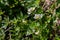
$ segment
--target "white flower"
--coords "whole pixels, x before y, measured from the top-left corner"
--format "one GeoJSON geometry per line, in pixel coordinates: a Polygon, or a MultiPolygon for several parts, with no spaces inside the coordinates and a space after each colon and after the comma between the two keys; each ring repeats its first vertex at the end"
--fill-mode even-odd
{"type": "Polygon", "coordinates": [[[31,14],[33,10],[34,12],[35,8],[36,7],[32,7],[28,9],[28,14],[31,14]]]}
{"type": "Polygon", "coordinates": [[[21,5],[24,6],[24,4],[21,5]]]}
{"type": "Polygon", "coordinates": [[[24,18],[22,21],[23,22],[25,22],[24,18]]]}
{"type": "Polygon", "coordinates": [[[39,34],[39,29],[37,32],[34,33],[37,35],[39,34]]]}
{"type": "Polygon", "coordinates": [[[34,19],[38,19],[42,18],[43,14],[35,14],[34,19]]]}
{"type": "Polygon", "coordinates": [[[32,7],[28,9],[29,12],[34,10],[35,8],[36,7],[32,7]]]}
{"type": "Polygon", "coordinates": [[[23,23],[27,23],[27,21],[23,19],[22,21],[23,23]]]}

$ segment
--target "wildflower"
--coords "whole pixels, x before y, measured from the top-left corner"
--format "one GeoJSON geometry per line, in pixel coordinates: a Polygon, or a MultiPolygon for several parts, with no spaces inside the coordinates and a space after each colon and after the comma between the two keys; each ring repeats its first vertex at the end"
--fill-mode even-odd
{"type": "Polygon", "coordinates": [[[28,14],[31,14],[33,10],[34,12],[35,8],[36,7],[32,7],[28,9],[28,14]]]}
{"type": "Polygon", "coordinates": [[[39,34],[39,29],[37,32],[34,33],[37,35],[39,34]]]}
{"type": "Polygon", "coordinates": [[[35,14],[34,19],[38,19],[42,18],[43,14],[35,14]]]}
{"type": "Polygon", "coordinates": [[[23,19],[22,21],[23,23],[27,23],[27,21],[23,19]]]}

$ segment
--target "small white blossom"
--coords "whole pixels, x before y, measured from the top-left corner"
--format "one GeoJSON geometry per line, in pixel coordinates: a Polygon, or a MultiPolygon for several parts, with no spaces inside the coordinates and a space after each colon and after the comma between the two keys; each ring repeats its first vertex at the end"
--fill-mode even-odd
{"type": "Polygon", "coordinates": [[[24,4],[21,5],[24,6],[24,4]]]}
{"type": "Polygon", "coordinates": [[[34,10],[35,8],[36,7],[32,7],[28,9],[29,12],[34,10]]]}
{"type": "Polygon", "coordinates": [[[35,8],[36,7],[32,7],[28,9],[28,14],[31,14],[33,10],[34,12],[35,8]]]}
{"type": "Polygon", "coordinates": [[[25,23],[26,23],[26,20],[23,19],[22,22],[25,23]]]}
{"type": "Polygon", "coordinates": [[[39,34],[39,29],[37,32],[34,33],[37,35],[39,34]]]}
{"type": "Polygon", "coordinates": [[[23,22],[25,22],[24,18],[22,21],[23,22]]]}
{"type": "Polygon", "coordinates": [[[39,19],[43,17],[43,14],[35,14],[34,19],[39,19]]]}

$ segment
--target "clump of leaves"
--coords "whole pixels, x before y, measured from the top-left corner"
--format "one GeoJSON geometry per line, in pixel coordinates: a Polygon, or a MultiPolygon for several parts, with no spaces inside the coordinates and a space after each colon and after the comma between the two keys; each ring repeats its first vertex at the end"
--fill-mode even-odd
{"type": "Polygon", "coordinates": [[[60,38],[60,10],[59,12],[60,8],[60,1],[58,0],[0,0],[0,40],[59,40],[60,38]]]}

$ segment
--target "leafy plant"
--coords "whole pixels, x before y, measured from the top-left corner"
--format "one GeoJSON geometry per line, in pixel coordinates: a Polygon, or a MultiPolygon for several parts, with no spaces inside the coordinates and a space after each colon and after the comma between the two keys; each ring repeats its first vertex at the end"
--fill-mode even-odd
{"type": "Polygon", "coordinates": [[[0,40],[60,40],[60,1],[58,0],[0,0],[0,40]]]}

